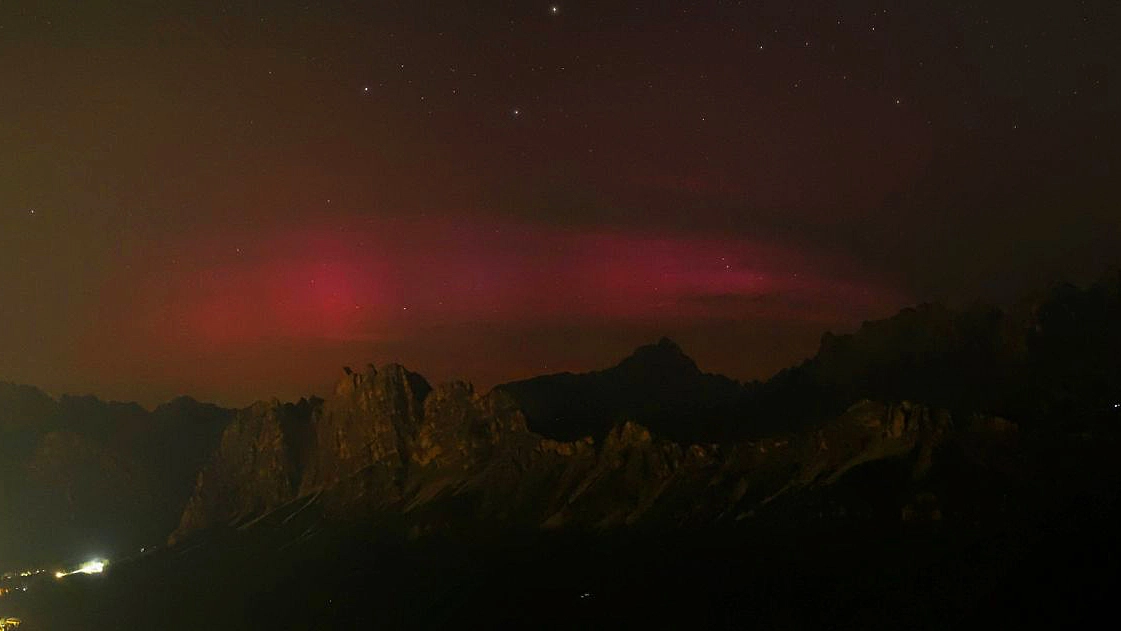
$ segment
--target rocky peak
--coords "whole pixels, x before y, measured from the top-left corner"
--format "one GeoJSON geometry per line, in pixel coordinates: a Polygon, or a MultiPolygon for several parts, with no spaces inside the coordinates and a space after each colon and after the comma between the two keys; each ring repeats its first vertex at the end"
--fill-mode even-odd
{"type": "Polygon", "coordinates": [[[367,503],[393,500],[423,480],[465,470],[489,460],[512,433],[527,437],[524,417],[503,394],[478,395],[470,383],[455,380],[433,388],[420,376],[395,363],[361,372],[346,370],[331,399],[302,402],[299,431],[286,421],[277,402],[258,403],[242,411],[227,430],[211,463],[200,474],[193,499],[184,513],[180,533],[275,507],[300,495],[347,486],[346,502],[367,503]]]}
{"type": "Polygon", "coordinates": [[[605,449],[621,448],[627,446],[631,446],[647,444],[652,442],[653,438],[649,430],[645,427],[630,420],[619,425],[608,434],[605,443],[605,449]]]}
{"type": "Polygon", "coordinates": [[[208,409],[218,407],[211,404],[203,403],[190,396],[182,395],[161,404],[157,405],[153,412],[158,413],[173,413],[190,412],[202,408],[208,409]]]}
{"type": "Polygon", "coordinates": [[[380,411],[418,418],[424,400],[432,389],[424,377],[408,370],[400,364],[386,364],[380,371],[371,363],[364,372],[356,372],[344,367],[345,375],[336,385],[334,390],[335,400],[342,400],[366,411],[380,411]]]}
{"type": "MultiPolygon", "coordinates": [[[[551,375],[500,386],[482,396],[467,382],[455,381],[432,386],[420,376],[397,364],[346,372],[329,400],[310,407],[305,468],[277,456],[294,452],[268,447],[294,434],[271,420],[276,404],[243,412],[263,436],[248,441],[231,428],[217,457],[232,461],[205,469],[183,522],[184,527],[218,523],[297,495],[323,492],[324,503],[336,517],[390,511],[419,525],[439,527],[453,513],[471,521],[486,518],[555,526],[612,527],[641,521],[681,524],[743,518],[777,501],[791,510],[815,510],[818,502],[847,502],[849,489],[862,489],[885,476],[896,476],[889,485],[909,492],[938,468],[938,456],[960,436],[947,411],[901,398],[862,401],[809,427],[791,428],[752,440],[712,438],[721,425],[752,421],[739,404],[748,393],[742,384],[702,372],[671,340],[642,347],[615,367],[591,373],[551,375]],[[258,504],[225,490],[220,475],[258,485],[258,504]]],[[[984,436],[973,441],[983,451],[1010,441],[989,440],[981,423],[973,423],[984,436]]],[[[921,349],[929,336],[907,334],[921,349]]],[[[842,356],[853,338],[837,339],[842,356]]],[[[804,399],[816,391],[811,388],[798,391],[804,399]]],[[[884,506],[896,501],[885,491],[884,506]]],[[[247,419],[240,429],[252,430],[247,419]]]]}
{"type": "Polygon", "coordinates": [[[701,373],[695,362],[674,342],[666,337],[662,337],[657,343],[641,346],[615,368],[619,372],[641,378],[675,378],[695,376],[701,373]]]}
{"type": "Polygon", "coordinates": [[[666,337],[658,342],[640,347],[616,366],[601,371],[579,374],[563,373],[500,385],[496,389],[509,393],[525,413],[531,430],[559,440],[577,440],[588,434],[602,439],[617,423],[633,420],[647,426],[657,435],[685,442],[712,442],[728,434],[728,424],[741,417],[736,409],[745,393],[743,385],[722,376],[703,373],[678,345],[666,337]]]}
{"type": "Polygon", "coordinates": [[[259,401],[238,412],[223,433],[216,452],[199,473],[194,492],[183,513],[177,533],[183,533],[213,523],[215,516],[229,519],[255,514],[276,507],[293,498],[296,494],[303,467],[312,419],[318,409],[319,402],[304,400],[296,404],[286,404],[275,400],[259,401]]]}
{"type": "Polygon", "coordinates": [[[424,408],[432,388],[423,377],[398,364],[387,364],[379,369],[370,364],[362,373],[345,368],[345,375],[336,386],[334,396],[325,403],[314,425],[313,447],[309,459],[309,467],[302,484],[304,489],[313,489],[332,484],[363,468],[379,462],[399,469],[409,462],[409,444],[420,430],[425,415],[424,408]]]}
{"type": "Polygon", "coordinates": [[[53,421],[58,413],[56,401],[38,388],[6,382],[0,382],[0,430],[7,432],[29,429],[37,429],[41,431],[53,421]]]}

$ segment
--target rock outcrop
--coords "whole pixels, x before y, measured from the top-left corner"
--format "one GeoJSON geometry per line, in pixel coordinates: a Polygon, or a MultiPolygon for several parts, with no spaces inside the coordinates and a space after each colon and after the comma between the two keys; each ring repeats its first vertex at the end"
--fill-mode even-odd
{"type": "MultiPolygon", "coordinates": [[[[602,436],[563,441],[530,431],[518,398],[502,387],[482,395],[462,381],[432,387],[420,376],[395,364],[358,373],[348,370],[329,399],[290,406],[261,403],[241,412],[228,428],[210,464],[203,469],[173,541],[209,526],[240,523],[303,498],[315,498],[327,519],[389,520],[406,524],[414,533],[495,526],[594,529],[641,525],[675,527],[740,521],[779,506],[783,511],[820,512],[821,505],[837,501],[831,489],[861,484],[859,470],[880,463],[897,463],[895,494],[884,499],[897,517],[930,513],[931,499],[921,494],[923,481],[938,473],[938,453],[957,430],[949,412],[911,403],[886,404],[863,400],[835,419],[810,431],[724,444],[675,442],[630,419],[616,424],[602,436]]],[[[1006,433],[1008,422],[988,419],[969,424],[975,434],[1006,433]]]]}
{"type": "Polygon", "coordinates": [[[186,531],[211,525],[216,518],[231,519],[254,516],[276,507],[295,496],[299,486],[312,412],[317,408],[317,403],[304,400],[297,404],[283,404],[277,401],[260,402],[239,412],[223,433],[215,454],[198,475],[195,489],[182,514],[178,531],[186,531]]]}
{"type": "Polygon", "coordinates": [[[379,370],[369,365],[367,372],[350,372],[336,385],[333,396],[314,412],[313,440],[308,457],[308,469],[302,479],[301,488],[309,491],[336,483],[365,467],[379,463],[398,469],[409,461],[415,440],[424,416],[424,401],[432,389],[424,378],[392,363],[379,370]]]}

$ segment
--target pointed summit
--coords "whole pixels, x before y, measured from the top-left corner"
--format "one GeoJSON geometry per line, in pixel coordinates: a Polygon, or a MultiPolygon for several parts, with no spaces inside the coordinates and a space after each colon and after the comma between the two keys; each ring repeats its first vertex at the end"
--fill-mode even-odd
{"type": "Polygon", "coordinates": [[[743,386],[725,377],[703,373],[694,361],[672,340],[663,336],[657,343],[641,346],[615,366],[605,370],[579,374],[564,373],[504,384],[496,387],[511,395],[525,414],[531,430],[562,440],[576,440],[586,436],[601,438],[617,423],[632,421],[642,424],[658,435],[687,442],[713,441],[726,433],[725,425],[738,419],[735,408],[743,394],[743,386]]]}
{"type": "Polygon", "coordinates": [[[658,346],[672,348],[680,350],[680,347],[672,340],[668,337],[664,336],[657,343],[658,346]]]}
{"type": "Polygon", "coordinates": [[[678,344],[667,337],[663,337],[655,344],[644,345],[638,348],[628,357],[622,360],[615,369],[626,375],[647,378],[661,378],[697,375],[701,372],[692,358],[685,354],[678,344]]]}

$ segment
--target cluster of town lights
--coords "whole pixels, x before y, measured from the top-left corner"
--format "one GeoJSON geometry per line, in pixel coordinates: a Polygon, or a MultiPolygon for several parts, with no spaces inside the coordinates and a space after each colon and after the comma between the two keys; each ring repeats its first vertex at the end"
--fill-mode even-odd
{"type": "Polygon", "coordinates": [[[75,574],[98,574],[103,572],[106,565],[106,561],[100,560],[94,560],[84,563],[75,570],[70,572],[58,571],[54,574],[56,578],[61,578],[75,574]]]}

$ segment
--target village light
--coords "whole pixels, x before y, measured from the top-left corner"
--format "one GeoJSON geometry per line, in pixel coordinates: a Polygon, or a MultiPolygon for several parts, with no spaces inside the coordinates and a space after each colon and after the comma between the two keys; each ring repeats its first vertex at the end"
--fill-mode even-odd
{"type": "Polygon", "coordinates": [[[75,574],[85,574],[89,575],[103,573],[108,561],[97,559],[84,563],[75,570],[70,572],[58,571],[55,572],[55,578],[61,578],[75,574]]]}
{"type": "Polygon", "coordinates": [[[93,560],[81,565],[76,572],[86,574],[95,574],[103,572],[105,566],[105,562],[100,560],[93,560]]]}

